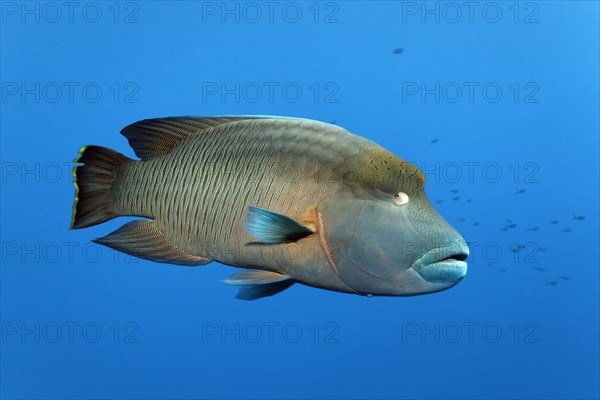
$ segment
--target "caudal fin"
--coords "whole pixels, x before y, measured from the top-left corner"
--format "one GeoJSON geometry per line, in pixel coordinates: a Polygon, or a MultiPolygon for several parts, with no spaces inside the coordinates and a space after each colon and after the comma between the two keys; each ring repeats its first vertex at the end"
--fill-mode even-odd
{"type": "Polygon", "coordinates": [[[113,150],[98,146],[83,146],[79,152],[80,156],[73,162],[84,164],[73,168],[74,183],[76,190],[75,201],[70,229],[77,229],[92,226],[109,220],[118,216],[107,209],[113,181],[120,166],[131,159],[113,150]]]}

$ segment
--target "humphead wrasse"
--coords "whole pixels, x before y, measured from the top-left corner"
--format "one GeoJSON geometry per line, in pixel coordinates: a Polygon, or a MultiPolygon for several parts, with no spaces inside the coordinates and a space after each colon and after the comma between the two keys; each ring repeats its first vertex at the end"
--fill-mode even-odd
{"type": "Polygon", "coordinates": [[[424,191],[425,178],[420,170],[375,143],[337,126],[310,120],[260,116],[178,117],[142,120],[121,130],[140,160],[133,160],[113,150],[97,146],[82,147],[74,172],[76,193],[71,229],[90,227],[119,216],[137,216],[147,218],[127,223],[119,229],[95,242],[137,257],[157,262],[191,266],[204,265],[212,261],[243,268],[224,282],[240,286],[238,298],[253,299],[276,294],[297,283],[330,290],[365,295],[414,295],[444,290],[458,283],[466,275],[469,250],[462,236],[439,215],[429,202],[424,191]]]}

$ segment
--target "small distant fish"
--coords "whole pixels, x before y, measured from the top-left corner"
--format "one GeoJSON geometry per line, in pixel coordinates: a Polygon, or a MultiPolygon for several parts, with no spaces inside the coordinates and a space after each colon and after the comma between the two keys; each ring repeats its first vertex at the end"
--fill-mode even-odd
{"type": "Polygon", "coordinates": [[[547,250],[546,248],[540,247],[539,246],[538,251],[542,252],[546,252],[547,250]]]}
{"type": "Polygon", "coordinates": [[[559,223],[559,221],[557,220],[553,220],[548,224],[553,225],[555,225],[559,223]]]}
{"type": "Polygon", "coordinates": [[[404,49],[402,48],[397,48],[393,50],[393,54],[402,54],[404,51],[404,49]]]}
{"type": "Polygon", "coordinates": [[[582,215],[580,216],[573,215],[572,221],[582,221],[586,219],[586,217],[582,215]]]}
{"type": "Polygon", "coordinates": [[[435,144],[439,142],[439,139],[435,138],[436,139],[432,139],[430,143],[430,145],[431,145],[435,144]]]}
{"type": "Polygon", "coordinates": [[[501,272],[505,272],[507,270],[503,268],[502,268],[497,271],[501,272]]]}
{"type": "Polygon", "coordinates": [[[560,276],[559,279],[566,281],[570,281],[571,279],[567,276],[560,276]]]}
{"type": "Polygon", "coordinates": [[[452,193],[456,193],[455,194],[459,192],[459,190],[457,189],[453,189],[449,191],[452,193]]]}
{"type": "Polygon", "coordinates": [[[459,218],[457,219],[461,222],[465,222],[466,220],[463,218],[459,218]]]}
{"type": "Polygon", "coordinates": [[[568,228],[566,228],[562,230],[562,232],[567,233],[573,232],[572,231],[572,230],[568,228]]]}
{"type": "Polygon", "coordinates": [[[528,233],[530,231],[536,232],[534,231],[539,231],[540,229],[540,227],[538,226],[534,226],[527,229],[528,233]]]}
{"type": "Polygon", "coordinates": [[[495,264],[493,263],[489,263],[488,262],[487,267],[491,267],[495,264]]]}
{"type": "Polygon", "coordinates": [[[526,189],[519,189],[515,192],[515,196],[517,194],[522,194],[526,192],[526,189]]]}
{"type": "Polygon", "coordinates": [[[336,125],[336,120],[332,120],[331,122],[330,120],[330,124],[336,125]]]}
{"type": "Polygon", "coordinates": [[[521,244],[516,244],[513,248],[512,246],[512,250],[516,250],[519,251],[524,249],[528,246],[521,244]]]}
{"type": "Polygon", "coordinates": [[[453,201],[457,201],[460,200],[460,197],[453,197],[452,199],[453,201]]]}
{"type": "Polygon", "coordinates": [[[511,247],[511,251],[516,252],[520,252],[518,251],[522,250],[526,248],[526,245],[519,244],[515,245],[512,249],[511,247]]]}
{"type": "Polygon", "coordinates": [[[546,281],[545,285],[556,286],[558,283],[558,281],[554,280],[550,281],[546,281]]]}
{"type": "Polygon", "coordinates": [[[473,201],[469,198],[468,200],[467,198],[467,202],[471,203],[469,202],[473,201]]]}
{"type": "Polygon", "coordinates": [[[541,272],[545,272],[545,269],[540,267],[533,267],[533,269],[534,269],[541,272]]]}
{"type": "Polygon", "coordinates": [[[474,221],[473,226],[478,226],[481,224],[479,222],[475,222],[474,221]]]}
{"type": "Polygon", "coordinates": [[[513,223],[506,225],[506,228],[513,229],[517,227],[517,224],[513,223]]]}
{"type": "Polygon", "coordinates": [[[506,219],[505,221],[506,223],[510,223],[513,221],[510,219],[506,219]]]}

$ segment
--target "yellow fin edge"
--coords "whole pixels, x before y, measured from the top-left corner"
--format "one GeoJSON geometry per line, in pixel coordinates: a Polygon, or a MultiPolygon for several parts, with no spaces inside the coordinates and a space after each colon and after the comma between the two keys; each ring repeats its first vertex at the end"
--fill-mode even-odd
{"type": "MultiPolygon", "coordinates": [[[[77,183],[77,170],[80,166],[74,166],[72,174],[73,178],[73,182],[75,189],[75,197],[74,201],[73,208],[71,223],[68,230],[72,230],[75,222],[76,216],[76,212],[79,199],[79,187],[77,183]]],[[[78,152],[79,155],[72,161],[75,163],[79,163],[82,156],[88,146],[82,146],[78,152]]]]}

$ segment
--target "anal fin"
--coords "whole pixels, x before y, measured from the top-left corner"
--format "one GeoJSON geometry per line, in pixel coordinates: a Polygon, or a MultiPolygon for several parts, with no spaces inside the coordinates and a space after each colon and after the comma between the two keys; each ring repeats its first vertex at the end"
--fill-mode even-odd
{"type": "Polygon", "coordinates": [[[168,241],[159,229],[155,221],[145,220],[140,220],[129,222],[107,236],[93,240],[95,242],[136,257],[162,263],[167,263],[179,265],[190,266],[204,265],[211,262],[212,260],[199,256],[193,255],[181,249],[168,241]]]}
{"type": "Polygon", "coordinates": [[[252,300],[277,294],[293,285],[296,282],[287,275],[281,274],[274,272],[251,269],[247,269],[236,273],[222,282],[232,285],[238,285],[240,288],[236,298],[244,300],[252,300]]]}

